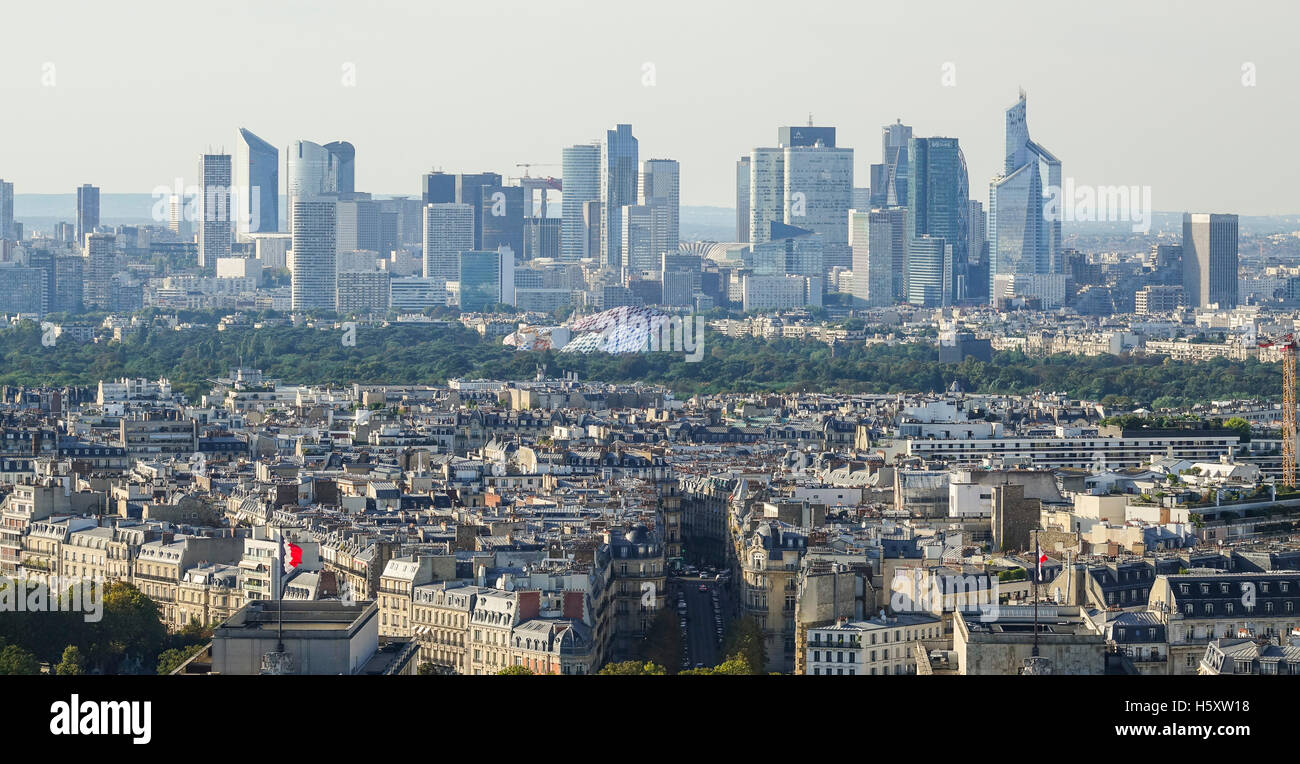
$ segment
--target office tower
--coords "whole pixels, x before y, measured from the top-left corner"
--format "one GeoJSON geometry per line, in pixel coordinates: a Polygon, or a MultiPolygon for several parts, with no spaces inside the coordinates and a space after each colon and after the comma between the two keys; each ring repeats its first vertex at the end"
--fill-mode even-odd
{"type": "Polygon", "coordinates": [[[111,310],[111,291],[115,260],[115,236],[111,234],[89,233],[83,241],[86,255],[85,278],[84,282],[85,294],[84,303],[89,310],[111,310]]]}
{"type": "Polygon", "coordinates": [[[599,200],[601,183],[600,163],[601,149],[599,144],[576,145],[563,149],[562,163],[563,183],[561,236],[560,251],[562,259],[572,261],[587,257],[587,230],[585,222],[584,206],[588,201],[599,200]]]}
{"type": "Polygon", "coordinates": [[[655,247],[656,238],[655,229],[658,217],[656,208],[648,205],[629,205],[618,208],[622,218],[620,225],[622,236],[620,250],[623,254],[625,271],[629,274],[639,274],[655,270],[660,263],[662,252],[655,247]]]}
{"type": "Polygon", "coordinates": [[[785,150],[781,148],[756,148],[751,152],[749,165],[751,174],[749,186],[750,190],[749,211],[750,215],[750,232],[748,243],[755,244],[766,242],[771,229],[771,223],[785,223],[785,199],[784,166],[785,150]]]}
{"type": "Polygon", "coordinates": [[[169,227],[175,233],[184,241],[192,241],[193,234],[187,214],[187,200],[183,194],[172,194],[169,199],[170,212],[169,227]]]}
{"type": "Polygon", "coordinates": [[[388,251],[383,249],[380,240],[380,205],[367,194],[361,195],[354,194],[352,198],[338,198],[337,203],[337,222],[336,251],[340,255],[361,250],[372,252],[378,255],[387,256],[388,251]]]}
{"type": "Polygon", "coordinates": [[[90,184],[85,184],[77,188],[77,241],[84,241],[85,234],[94,232],[100,221],[100,189],[90,184]]]}
{"type": "Polygon", "coordinates": [[[20,314],[34,316],[39,320],[50,311],[46,300],[47,274],[43,269],[24,266],[11,262],[2,262],[0,266],[0,314],[7,315],[20,314]]]}
{"type": "Polygon", "coordinates": [[[968,298],[987,302],[989,286],[989,260],[987,234],[987,221],[983,203],[972,199],[969,203],[968,223],[969,227],[966,289],[968,298]]]}
{"type": "Polygon", "coordinates": [[[15,233],[14,214],[13,208],[14,202],[14,191],[12,182],[7,182],[0,178],[0,240],[14,240],[18,238],[15,233]]]}
{"type": "Polygon", "coordinates": [[[336,190],[341,195],[356,193],[355,182],[355,147],[347,141],[336,141],[324,145],[324,149],[332,156],[335,170],[336,190]]]}
{"type": "MultiPolygon", "coordinates": [[[[332,152],[324,146],[308,141],[298,140],[289,147],[286,164],[288,205],[291,212],[297,198],[305,199],[327,194],[340,194],[340,179],[339,155],[332,152]]],[[[293,215],[289,214],[290,232],[292,232],[293,215]]]]}
{"type": "Polygon", "coordinates": [[[482,240],[483,187],[499,187],[503,184],[501,174],[488,172],[486,173],[459,173],[455,175],[455,203],[470,205],[473,211],[474,237],[474,249],[483,249],[482,240]]]}
{"type": "Polygon", "coordinates": [[[237,230],[242,238],[251,233],[269,233],[278,231],[279,217],[278,193],[279,189],[279,152],[277,148],[244,128],[239,128],[240,140],[236,145],[235,182],[239,196],[238,205],[237,230]]]}
{"type": "MultiPolygon", "coordinates": [[[[912,263],[911,241],[926,235],[944,241],[945,245],[951,247],[951,257],[944,259],[953,269],[941,281],[950,290],[940,304],[947,305],[964,297],[963,291],[968,254],[969,218],[970,209],[967,168],[958,140],[954,138],[935,137],[931,138],[912,138],[908,145],[909,163],[907,186],[909,261],[906,278],[911,279],[917,267],[929,268],[934,266],[933,256],[919,264],[912,263]]],[[[909,284],[907,300],[912,301],[918,290],[909,284]]],[[[934,280],[927,276],[924,283],[933,287],[934,280]]]]}
{"type": "Polygon", "coordinates": [[[336,310],[341,314],[357,314],[386,313],[389,309],[391,297],[391,273],[384,271],[350,271],[340,270],[337,277],[337,301],[336,310]]]}
{"type": "Polygon", "coordinates": [[[886,306],[894,303],[894,272],[893,233],[889,214],[882,210],[855,210],[849,212],[850,247],[852,252],[853,296],[870,307],[886,306]]]}
{"type": "Polygon", "coordinates": [[[338,203],[335,197],[298,197],[294,199],[290,212],[292,252],[291,309],[295,311],[319,310],[334,311],[337,303],[337,217],[338,203]]]}
{"type": "Polygon", "coordinates": [[[474,210],[470,205],[453,203],[429,204],[425,209],[424,236],[424,265],[423,274],[425,278],[441,279],[444,283],[459,278],[459,256],[461,252],[473,250],[474,230],[474,210]]]}
{"type": "Polygon", "coordinates": [[[201,157],[200,176],[201,180],[198,228],[198,264],[200,268],[215,268],[217,259],[230,256],[233,235],[231,199],[232,177],[232,163],[230,154],[206,154],[201,157]]]}
{"type": "Polygon", "coordinates": [[[743,156],[737,161],[736,168],[736,241],[742,243],[748,243],[750,239],[750,179],[751,171],[750,164],[751,160],[749,156],[743,156]]]}
{"type": "Polygon", "coordinates": [[[908,290],[907,301],[914,305],[925,307],[944,307],[950,305],[954,288],[951,282],[954,274],[954,247],[941,237],[922,236],[910,238],[908,245],[908,290]]]}
{"type": "MultiPolygon", "coordinates": [[[[1018,102],[1006,110],[1004,172],[991,181],[988,214],[988,233],[991,282],[1001,276],[1064,274],[1064,265],[1060,258],[1061,240],[1061,216],[1058,210],[1054,215],[1048,204],[1052,189],[1061,189],[1061,161],[1029,138],[1026,119],[1026,96],[1022,90],[1018,102]]],[[[990,298],[1000,291],[991,283],[990,298]]]]}
{"type": "Polygon", "coordinates": [[[811,230],[780,223],[773,223],[766,241],[752,246],[747,261],[755,274],[764,276],[775,275],[796,275],[811,279],[822,285],[826,270],[824,266],[824,236],[811,230]]]}
{"type": "Polygon", "coordinates": [[[456,175],[439,171],[433,171],[423,175],[421,182],[421,199],[423,205],[435,204],[456,203],[456,175]]]}
{"type": "Polygon", "coordinates": [[[44,275],[43,280],[43,287],[40,297],[43,306],[42,313],[55,311],[57,295],[57,276],[56,257],[54,253],[48,250],[38,249],[28,251],[26,263],[28,267],[41,271],[44,275]]]}
{"type": "Polygon", "coordinates": [[[835,147],[836,127],[819,127],[813,126],[811,122],[806,126],[790,126],[778,127],[778,145],[784,147],[810,147],[818,145],[831,148],[835,147]]]}
{"type": "Polygon", "coordinates": [[[430,308],[444,306],[448,303],[443,279],[437,279],[418,277],[407,277],[405,278],[393,278],[390,282],[390,308],[394,311],[400,313],[422,312],[430,308]]]}
{"type": "Polygon", "coordinates": [[[502,246],[509,246],[513,252],[524,253],[525,194],[523,186],[505,186],[497,183],[483,185],[480,189],[479,217],[480,245],[477,249],[494,251],[502,246]]]}
{"type": "Polygon", "coordinates": [[[907,197],[907,179],[909,171],[909,143],[912,137],[912,127],[902,124],[900,119],[894,124],[882,127],[882,162],[870,166],[870,203],[873,208],[888,208],[905,204],[907,197]]]}
{"type": "Polygon", "coordinates": [[[581,258],[588,258],[599,263],[600,255],[601,239],[604,232],[602,221],[603,203],[598,200],[592,200],[584,203],[582,211],[582,218],[584,229],[583,249],[581,254],[581,258]]]}
{"type": "Polygon", "coordinates": [[[652,207],[655,211],[654,236],[653,247],[656,258],[665,252],[676,253],[680,242],[680,208],[679,204],[680,182],[680,165],[675,159],[651,159],[642,162],[640,175],[639,204],[652,207]]]}
{"type": "Polygon", "coordinates": [[[834,267],[851,268],[851,255],[848,244],[848,212],[852,203],[853,179],[853,149],[828,147],[818,144],[810,146],[786,147],[783,160],[784,188],[784,223],[814,231],[822,235],[825,249],[825,265],[828,270],[834,267]]]}
{"type": "Polygon", "coordinates": [[[463,312],[483,312],[490,306],[500,303],[514,305],[514,252],[504,247],[497,251],[466,251],[459,254],[459,274],[460,308],[463,312]]]}
{"type": "Polygon", "coordinates": [[[1238,303],[1238,215],[1232,214],[1184,213],[1183,221],[1182,262],[1184,300],[1188,308],[1202,308],[1214,305],[1224,308],[1236,307],[1238,303]]]}
{"type": "Polygon", "coordinates": [[[86,258],[74,255],[60,255],[55,258],[55,273],[54,296],[52,311],[72,315],[81,313],[84,305],[85,287],[86,258]]]}
{"type": "Polygon", "coordinates": [[[639,157],[638,140],[633,136],[630,124],[618,124],[614,130],[607,131],[605,140],[601,145],[600,185],[600,199],[602,203],[602,231],[600,253],[600,264],[602,269],[617,273],[621,272],[624,265],[620,248],[622,240],[620,207],[637,203],[639,157]]]}

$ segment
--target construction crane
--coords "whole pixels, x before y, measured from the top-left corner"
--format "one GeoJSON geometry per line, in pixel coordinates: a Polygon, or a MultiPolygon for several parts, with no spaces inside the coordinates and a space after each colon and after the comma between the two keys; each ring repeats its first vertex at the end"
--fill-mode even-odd
{"type": "Polygon", "coordinates": [[[1296,487],[1296,447],[1297,425],[1296,368],[1297,344],[1293,334],[1288,334],[1279,339],[1262,339],[1257,345],[1262,348],[1269,347],[1275,348],[1281,353],[1283,368],[1283,379],[1282,460],[1283,484],[1288,487],[1296,487]]]}
{"type": "Polygon", "coordinates": [[[522,167],[525,169],[525,173],[523,177],[528,178],[529,176],[529,168],[536,166],[539,167],[548,167],[559,166],[554,163],[517,163],[515,167],[522,167]]]}

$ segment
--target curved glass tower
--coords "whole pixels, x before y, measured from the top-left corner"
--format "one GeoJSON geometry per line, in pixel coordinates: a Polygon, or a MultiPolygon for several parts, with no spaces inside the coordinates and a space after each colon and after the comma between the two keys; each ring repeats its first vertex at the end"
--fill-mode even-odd
{"type": "Polygon", "coordinates": [[[235,182],[238,194],[238,231],[241,235],[278,231],[279,152],[277,148],[245,128],[239,128],[240,141],[237,145],[237,155],[235,167],[235,182]]]}

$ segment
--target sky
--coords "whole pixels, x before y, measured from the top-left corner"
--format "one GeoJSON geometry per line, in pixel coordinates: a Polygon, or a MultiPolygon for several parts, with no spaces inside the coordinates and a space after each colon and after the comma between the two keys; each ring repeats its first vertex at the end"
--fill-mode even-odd
{"type": "Polygon", "coordinates": [[[618,122],[630,122],[643,158],[672,158],[681,161],[681,204],[733,206],[735,160],[755,147],[775,145],[778,125],[835,125],[838,145],[855,148],[855,186],[867,186],[869,164],[880,161],[880,127],[901,118],[919,136],[957,136],[967,159],[972,198],[987,200],[987,181],[1003,167],[1003,111],[1026,90],[1030,136],[1062,159],[1064,175],[1080,186],[1150,186],[1153,208],[1262,215],[1300,212],[1300,98],[1300,54],[1294,54],[1300,3],[1136,0],[1075,3],[928,0],[924,2],[602,1],[290,0],[191,4],[137,0],[128,3],[46,0],[7,4],[0,66],[0,175],[22,193],[69,193],[82,183],[96,183],[104,193],[148,193],[159,185],[193,184],[201,152],[234,149],[240,126],[283,148],[296,139],[355,144],[357,189],[378,194],[418,194],[420,174],[431,169],[523,175],[518,163],[534,163],[531,175],[560,175],[561,148],[598,139],[618,122]]]}

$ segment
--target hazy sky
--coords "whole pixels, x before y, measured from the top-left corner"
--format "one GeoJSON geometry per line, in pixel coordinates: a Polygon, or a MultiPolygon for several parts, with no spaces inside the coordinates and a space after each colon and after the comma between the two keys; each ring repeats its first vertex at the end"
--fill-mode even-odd
{"type": "MultiPolygon", "coordinates": [[[[663,2],[326,0],[120,3],[43,1],[6,3],[0,59],[0,177],[15,183],[17,193],[66,193],[88,181],[108,192],[144,192],[195,175],[198,154],[210,147],[233,151],[240,125],[282,148],[295,139],[351,141],[357,148],[357,189],[381,194],[418,192],[420,174],[430,168],[522,175],[518,162],[559,163],[562,146],[594,140],[617,122],[632,122],[643,158],[670,157],[682,162],[682,204],[733,205],[734,161],[753,147],[774,144],[777,125],[814,122],[838,127],[838,144],[855,148],[857,186],[867,186],[868,164],[880,161],[880,126],[901,117],[920,136],[958,136],[970,169],[972,197],[987,200],[987,181],[1003,164],[1003,110],[1026,88],[1030,136],[1061,157],[1065,175],[1084,185],[1151,185],[1154,208],[1259,214],[1300,212],[1300,53],[1295,52],[1300,10],[1291,2],[999,2],[995,0],[862,2],[674,1],[663,2]],[[1246,63],[1253,64],[1255,86],[1242,85],[1246,63]],[[354,66],[355,86],[345,86],[346,65],[354,66]],[[949,62],[956,86],[941,82],[949,62]],[[647,63],[653,65],[654,86],[645,86],[647,63]]],[[[560,175],[558,164],[531,173],[560,175]]]]}

